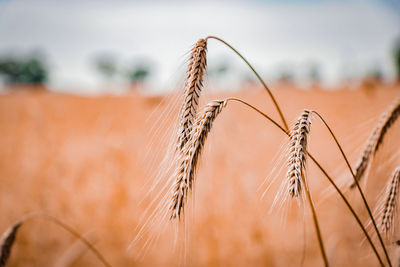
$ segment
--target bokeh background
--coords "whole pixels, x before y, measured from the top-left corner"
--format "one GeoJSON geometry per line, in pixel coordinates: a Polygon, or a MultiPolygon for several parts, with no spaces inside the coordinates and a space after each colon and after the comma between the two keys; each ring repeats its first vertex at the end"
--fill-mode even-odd
{"type": "MultiPolygon", "coordinates": [[[[285,136],[261,117],[242,106],[233,103],[217,118],[201,160],[192,206],[187,212],[185,241],[176,236],[176,225],[151,214],[169,198],[162,189],[169,162],[163,161],[175,129],[188,55],[193,44],[199,39],[211,35],[218,36],[233,45],[251,62],[272,90],[291,125],[305,107],[319,111],[333,128],[353,164],[357,159],[365,141],[382,113],[400,93],[400,4],[393,0],[341,1],[319,0],[284,1],[266,0],[238,1],[101,1],[0,0],[0,232],[4,231],[25,214],[41,212],[57,217],[89,238],[114,266],[276,266],[321,266],[322,262],[308,211],[294,202],[271,208],[285,175],[285,136]]],[[[377,261],[349,212],[314,165],[308,164],[309,179],[320,220],[331,266],[377,266],[377,261]]],[[[37,219],[25,224],[18,234],[8,266],[100,266],[99,261],[72,236],[48,221],[37,219]]],[[[226,47],[214,40],[208,40],[208,74],[201,102],[232,96],[241,97],[277,119],[277,114],[263,89],[243,62],[226,47]]],[[[399,165],[398,154],[400,127],[394,124],[370,170],[368,182],[363,184],[369,202],[374,208],[392,170],[399,165]]],[[[310,150],[337,182],[345,188],[350,178],[348,171],[326,130],[316,119],[312,130],[310,150]]],[[[366,225],[369,221],[357,194],[346,189],[346,194],[366,225]]],[[[390,243],[391,257],[397,262],[397,247],[390,243]]]]}

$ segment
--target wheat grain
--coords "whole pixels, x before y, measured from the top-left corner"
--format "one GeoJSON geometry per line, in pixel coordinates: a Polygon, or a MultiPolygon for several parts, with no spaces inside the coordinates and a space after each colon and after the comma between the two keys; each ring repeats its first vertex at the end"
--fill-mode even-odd
{"type": "Polygon", "coordinates": [[[19,229],[22,224],[21,222],[18,222],[5,231],[1,239],[0,243],[1,247],[0,256],[0,267],[4,267],[7,263],[8,259],[9,259],[12,247],[15,241],[16,236],[19,229]]]}
{"type": "Polygon", "coordinates": [[[288,165],[287,180],[289,184],[289,192],[290,196],[298,198],[301,193],[303,185],[302,184],[302,179],[304,172],[306,162],[306,158],[307,138],[310,131],[311,122],[311,111],[305,110],[301,115],[291,131],[290,136],[290,141],[288,165]]]}
{"type": "Polygon", "coordinates": [[[381,224],[381,231],[385,233],[388,233],[392,226],[397,206],[399,190],[400,180],[400,167],[397,167],[393,173],[387,185],[386,194],[385,194],[383,210],[380,226],[381,224]]]}
{"type": "Polygon", "coordinates": [[[182,150],[185,144],[190,138],[190,134],[192,127],[193,122],[196,115],[200,95],[203,85],[203,78],[206,71],[206,61],[207,41],[204,39],[200,39],[194,46],[192,50],[188,65],[187,74],[185,81],[184,90],[184,99],[180,114],[180,123],[178,131],[177,149],[182,150]]]}
{"type": "Polygon", "coordinates": [[[206,105],[195,121],[190,140],[186,143],[180,163],[175,175],[176,176],[172,201],[170,208],[172,213],[171,218],[179,217],[183,211],[185,202],[188,194],[188,191],[192,189],[199,157],[201,153],[206,139],[214,121],[218,115],[226,105],[227,101],[212,101],[206,105]]]}
{"type": "MultiPolygon", "coordinates": [[[[363,176],[373,157],[377,152],[381,146],[384,138],[390,128],[395,122],[400,115],[400,97],[395,100],[395,101],[386,112],[383,113],[372,133],[367,141],[365,148],[362,153],[355,167],[356,171],[354,175],[358,182],[363,176]]],[[[351,185],[352,189],[355,185],[355,182],[351,185]]]]}

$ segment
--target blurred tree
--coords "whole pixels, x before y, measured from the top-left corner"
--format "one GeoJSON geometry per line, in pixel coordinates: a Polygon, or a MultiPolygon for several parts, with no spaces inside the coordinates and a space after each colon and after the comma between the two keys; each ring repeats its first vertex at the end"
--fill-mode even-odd
{"type": "Polygon", "coordinates": [[[111,79],[116,75],[117,71],[117,62],[115,58],[112,54],[108,54],[104,53],[105,54],[101,54],[95,58],[94,63],[94,65],[97,71],[106,79],[111,79]]]}
{"type": "Polygon", "coordinates": [[[48,77],[48,71],[45,65],[42,57],[37,54],[36,55],[26,56],[28,57],[5,56],[0,57],[0,75],[4,79],[5,83],[10,84],[46,84],[48,77]]]}
{"type": "Polygon", "coordinates": [[[308,74],[308,78],[312,83],[317,84],[321,81],[321,76],[320,65],[316,63],[312,63],[309,68],[308,74]]]}
{"type": "Polygon", "coordinates": [[[143,62],[138,64],[134,64],[130,67],[128,69],[126,72],[126,75],[128,79],[131,83],[135,85],[144,83],[148,78],[151,75],[152,71],[150,64],[143,62]]]}
{"type": "Polygon", "coordinates": [[[107,80],[114,82],[126,80],[134,86],[145,83],[152,74],[152,65],[150,60],[143,58],[136,59],[132,62],[127,64],[124,62],[119,62],[114,54],[105,52],[104,52],[97,55],[92,62],[95,69],[99,73],[107,80]]]}
{"type": "Polygon", "coordinates": [[[396,70],[397,83],[398,81],[400,84],[400,38],[398,38],[395,44],[394,53],[394,58],[396,70]]]}

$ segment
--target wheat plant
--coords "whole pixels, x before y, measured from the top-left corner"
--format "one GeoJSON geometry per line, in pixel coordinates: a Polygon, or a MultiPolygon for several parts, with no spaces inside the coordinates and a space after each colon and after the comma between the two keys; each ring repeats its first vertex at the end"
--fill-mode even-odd
{"type": "MultiPolygon", "coordinates": [[[[193,48],[189,61],[179,125],[180,125],[177,135],[178,145],[178,150],[176,159],[178,166],[174,174],[175,183],[171,192],[170,219],[180,219],[184,214],[184,207],[190,192],[194,187],[196,172],[200,155],[208,134],[211,130],[212,125],[218,114],[231,102],[237,102],[245,105],[265,118],[283,132],[289,138],[289,147],[288,168],[286,180],[288,187],[287,195],[299,200],[304,192],[311,211],[320,250],[325,266],[329,266],[329,260],[326,254],[317,214],[306,177],[306,163],[308,157],[318,167],[343,201],[365,236],[378,261],[380,266],[391,265],[392,263],[369,205],[358,182],[370,161],[373,154],[377,152],[382,143],[386,133],[400,115],[400,97],[382,118],[373,133],[354,173],[349,161],[333,131],[325,120],[317,111],[305,109],[291,130],[289,128],[280,106],[271,91],[260,76],[248,61],[235,49],[225,41],[218,37],[210,36],[198,41],[193,48]],[[282,125],[251,104],[241,99],[232,97],[221,100],[214,100],[207,104],[201,112],[197,112],[203,77],[206,71],[206,47],[208,39],[215,39],[228,47],[243,60],[261,83],[271,99],[282,122],[282,125]],[[307,151],[307,147],[313,113],[317,116],[328,130],[343,158],[353,179],[354,187],[357,187],[363,204],[374,227],[374,231],[379,239],[379,243],[385,255],[385,262],[381,257],[376,246],[357,213],[342,191],[318,161],[307,151]]],[[[399,180],[397,172],[392,181],[391,185],[396,187],[391,189],[388,197],[387,212],[393,212],[396,206],[395,198],[393,194],[397,195],[399,180]]],[[[381,223],[386,227],[392,224],[393,214],[386,214],[381,223]]]]}

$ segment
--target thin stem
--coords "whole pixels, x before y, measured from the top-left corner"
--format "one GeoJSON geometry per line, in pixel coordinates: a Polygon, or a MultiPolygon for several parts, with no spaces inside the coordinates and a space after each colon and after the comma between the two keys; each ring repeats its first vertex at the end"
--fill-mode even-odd
{"type": "Polygon", "coordinates": [[[311,111],[317,115],[326,127],[330,133],[341,153],[352,176],[364,203],[374,227],[378,237],[383,250],[384,250],[385,256],[388,262],[389,266],[392,266],[390,259],[382,238],[380,233],[378,229],[374,218],[371,211],[364,194],[359,184],[358,180],[357,180],[349,162],[342,148],[335,135],[327,123],[319,113],[315,111],[311,111]]]}
{"type": "Polygon", "coordinates": [[[318,219],[315,208],[310,191],[307,183],[306,182],[304,175],[302,175],[302,183],[304,184],[307,198],[312,212],[313,220],[315,228],[317,235],[319,245],[321,253],[323,258],[324,264],[325,266],[329,266],[329,264],[326,253],[322,236],[320,228],[318,221],[318,219]]]}
{"type": "Polygon", "coordinates": [[[242,100],[238,98],[232,97],[225,99],[225,101],[234,101],[239,102],[245,105],[246,105],[254,110],[269,120],[282,131],[289,135],[289,134],[288,130],[286,130],[274,120],[272,119],[267,115],[257,108],[250,104],[245,101],[242,100]]]}
{"type": "Polygon", "coordinates": [[[84,237],[72,228],[66,224],[54,217],[46,214],[44,213],[33,213],[25,216],[19,221],[21,222],[25,222],[34,218],[42,218],[52,222],[56,224],[68,232],[73,235],[84,243],[96,256],[103,264],[103,265],[107,267],[111,267],[111,264],[107,262],[107,261],[97,249],[84,237]]]}
{"type": "Polygon", "coordinates": [[[275,107],[278,112],[284,126],[285,130],[288,130],[288,126],[284,116],[276,100],[271,91],[261,77],[248,61],[234,48],[229,44],[225,41],[215,36],[209,36],[205,38],[205,40],[210,39],[214,39],[219,41],[226,45],[228,47],[242,59],[256,76],[257,78],[260,82],[269,95],[275,107]]]}
{"type": "MultiPolygon", "coordinates": [[[[384,265],[377,250],[370,237],[357,214],[354,210],[349,202],[342,192],[325,170],[313,156],[308,152],[307,153],[310,158],[322,172],[331,184],[335,189],[342,199],[347,207],[350,211],[360,227],[366,237],[378,260],[381,266],[383,267],[384,265]]],[[[250,104],[240,99],[236,98],[228,98],[227,101],[235,101],[243,104],[249,107],[271,122],[289,137],[290,137],[289,131],[287,131],[275,121],[267,115],[257,108],[250,104]]]]}
{"type": "Polygon", "coordinates": [[[347,199],[342,192],[338,187],[333,180],[319,163],[311,154],[307,152],[310,158],[323,173],[328,180],[335,189],[345,203],[355,219],[362,230],[373,250],[381,266],[384,266],[382,259],[381,259],[377,250],[364,226],[363,226],[361,221],[359,217],[356,213],[347,199]]]}

